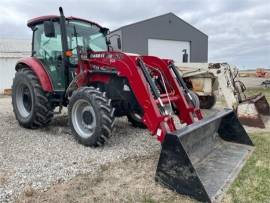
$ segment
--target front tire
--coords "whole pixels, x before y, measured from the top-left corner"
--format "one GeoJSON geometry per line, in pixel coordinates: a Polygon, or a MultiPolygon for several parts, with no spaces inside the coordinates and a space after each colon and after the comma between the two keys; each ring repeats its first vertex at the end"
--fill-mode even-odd
{"type": "Polygon", "coordinates": [[[68,109],[69,115],[69,121],[74,137],[82,144],[86,146],[91,146],[95,147],[104,145],[105,141],[110,138],[112,133],[114,122],[114,109],[111,105],[111,101],[105,95],[105,93],[103,93],[93,87],[82,87],[75,91],[72,96],[70,100],[68,109]]]}
{"type": "Polygon", "coordinates": [[[12,100],[13,110],[16,118],[21,126],[28,128],[33,129],[45,126],[50,122],[53,116],[53,109],[48,99],[48,94],[44,92],[37,77],[31,69],[27,68],[21,68],[16,72],[12,87],[12,100]]]}

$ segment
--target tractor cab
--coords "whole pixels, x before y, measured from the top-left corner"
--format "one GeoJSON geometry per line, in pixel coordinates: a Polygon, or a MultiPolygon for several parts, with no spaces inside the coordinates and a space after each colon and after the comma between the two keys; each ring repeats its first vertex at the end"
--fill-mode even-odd
{"type": "Polygon", "coordinates": [[[106,38],[108,30],[93,22],[77,18],[71,17],[65,18],[65,25],[61,26],[60,16],[44,16],[33,19],[28,22],[28,26],[33,30],[32,52],[32,56],[40,60],[49,74],[51,80],[55,91],[64,91],[66,88],[65,84],[69,84],[74,76],[74,71],[78,64],[78,47],[83,51],[87,52],[92,51],[108,51],[108,46],[106,38]],[[69,76],[67,82],[67,77],[65,77],[65,66],[68,68],[69,76]]]}

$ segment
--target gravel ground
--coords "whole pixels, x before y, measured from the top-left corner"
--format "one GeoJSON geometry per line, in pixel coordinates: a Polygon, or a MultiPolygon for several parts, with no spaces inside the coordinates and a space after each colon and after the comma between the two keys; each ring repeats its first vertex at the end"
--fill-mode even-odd
{"type": "Polygon", "coordinates": [[[29,130],[21,128],[16,121],[12,111],[11,100],[9,97],[0,98],[0,114],[1,118],[0,123],[0,194],[0,202],[14,202],[17,196],[29,186],[34,189],[45,190],[52,184],[68,180],[77,175],[93,172],[102,165],[123,160],[129,157],[146,155],[160,150],[160,145],[156,139],[150,136],[147,130],[138,129],[130,126],[125,118],[118,119],[115,128],[114,135],[104,147],[95,149],[83,146],[77,143],[72,136],[68,124],[66,113],[55,118],[49,127],[37,130],[29,130]]]}
{"type": "MultiPolygon", "coordinates": [[[[117,119],[114,133],[112,138],[101,148],[93,148],[85,147],[77,143],[73,138],[68,124],[66,111],[61,115],[56,116],[48,127],[36,130],[29,130],[20,127],[17,122],[12,111],[11,98],[1,96],[0,99],[0,192],[0,202],[14,202],[18,196],[26,191],[30,188],[41,191],[46,191],[53,185],[59,183],[66,182],[81,174],[93,174],[105,165],[118,163],[124,160],[148,155],[159,154],[160,145],[156,138],[151,136],[148,131],[130,126],[125,118],[117,119]]],[[[252,84],[253,87],[261,83],[256,80],[252,81],[247,79],[244,83],[252,84]]],[[[255,128],[245,128],[250,132],[259,130],[255,128]]],[[[207,115],[217,110],[205,111],[207,115]]],[[[270,120],[267,125],[270,126],[270,120]]]]}

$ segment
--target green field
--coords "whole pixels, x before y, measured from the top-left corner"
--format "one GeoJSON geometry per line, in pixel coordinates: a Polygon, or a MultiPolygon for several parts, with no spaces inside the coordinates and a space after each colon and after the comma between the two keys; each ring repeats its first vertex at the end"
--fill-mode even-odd
{"type": "Polygon", "coordinates": [[[270,202],[270,131],[265,133],[254,133],[250,134],[251,137],[256,147],[255,151],[242,170],[240,174],[229,190],[227,195],[225,198],[225,202],[246,203],[251,203],[258,202],[265,203],[270,202]]]}
{"type": "MultiPolygon", "coordinates": [[[[255,151],[242,170],[239,176],[235,182],[231,186],[225,199],[225,202],[246,203],[253,203],[255,202],[266,203],[270,202],[270,129],[266,129],[265,131],[259,132],[249,133],[256,147],[255,151]]],[[[266,97],[270,104],[270,88],[253,88],[247,90],[246,94],[249,96],[262,92],[266,97]]]]}

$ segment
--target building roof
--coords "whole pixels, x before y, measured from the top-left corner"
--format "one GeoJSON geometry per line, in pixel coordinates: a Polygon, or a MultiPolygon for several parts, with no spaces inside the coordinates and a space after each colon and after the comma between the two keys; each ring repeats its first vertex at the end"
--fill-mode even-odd
{"type": "Polygon", "coordinates": [[[206,34],[195,27],[182,19],[175,14],[171,12],[164,14],[150,18],[140,21],[126,25],[120,27],[112,31],[113,32],[127,28],[135,25],[138,24],[147,22],[156,18],[164,17],[168,15],[176,17],[181,21],[188,25],[189,26],[193,28],[204,35],[207,36],[207,34],[206,34]]]}

